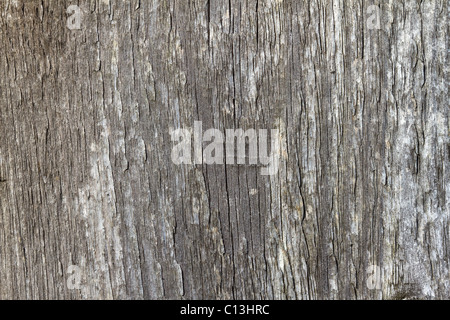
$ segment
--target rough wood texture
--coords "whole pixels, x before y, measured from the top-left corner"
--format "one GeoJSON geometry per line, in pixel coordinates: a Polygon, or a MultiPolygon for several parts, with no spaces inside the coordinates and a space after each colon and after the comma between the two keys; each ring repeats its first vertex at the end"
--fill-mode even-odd
{"type": "Polygon", "coordinates": [[[120,0],[0,0],[0,299],[213,299],[379,299],[450,298],[449,267],[449,195],[448,46],[447,1],[277,0],[218,1],[120,0]],[[258,165],[174,165],[171,160],[170,128],[190,128],[199,119],[205,128],[280,129],[282,146],[279,174],[262,177],[258,165]],[[67,8],[76,3],[82,10],[81,30],[69,30],[67,8]],[[369,5],[380,5],[380,29],[368,29],[369,5]],[[381,267],[381,288],[370,289],[368,284],[372,264],[381,267]],[[75,288],[70,285],[76,272],[82,277],[75,288]]]}

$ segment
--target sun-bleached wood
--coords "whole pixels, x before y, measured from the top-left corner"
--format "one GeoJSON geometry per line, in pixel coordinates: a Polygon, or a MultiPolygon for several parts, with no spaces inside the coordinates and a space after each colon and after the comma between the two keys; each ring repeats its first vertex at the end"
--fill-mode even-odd
{"type": "Polygon", "coordinates": [[[0,0],[0,299],[427,299],[450,298],[449,269],[449,198],[448,45],[447,2],[443,0],[405,1],[310,0],[266,0],[226,1],[110,0],[0,0]],[[280,129],[281,164],[277,175],[261,176],[259,165],[175,165],[171,160],[170,128],[192,128],[195,121],[202,121],[203,128],[280,129]],[[67,28],[68,6],[78,4],[83,15],[79,30],[67,28]],[[367,286],[373,265],[381,268],[380,288],[367,286]],[[379,6],[380,28],[368,27],[373,21],[371,5],[379,6]],[[73,272],[79,272],[80,283],[71,287],[73,272]]]}

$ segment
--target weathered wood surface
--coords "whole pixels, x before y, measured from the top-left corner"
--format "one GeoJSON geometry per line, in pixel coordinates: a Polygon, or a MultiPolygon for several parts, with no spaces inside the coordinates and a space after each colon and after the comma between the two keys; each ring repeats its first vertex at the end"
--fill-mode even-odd
{"type": "Polygon", "coordinates": [[[448,46],[447,1],[267,0],[228,1],[110,0],[72,1],[48,0],[0,0],[0,299],[213,299],[379,299],[450,298],[449,267],[449,195],[448,46]],[[256,165],[173,165],[169,128],[189,128],[199,119],[205,128],[279,129],[282,149],[278,175],[261,176],[256,165]],[[81,30],[67,28],[67,8],[76,3],[82,10],[81,30]],[[368,287],[371,265],[381,267],[380,289],[368,287]],[[380,5],[380,28],[369,28],[370,5],[380,5]]]}

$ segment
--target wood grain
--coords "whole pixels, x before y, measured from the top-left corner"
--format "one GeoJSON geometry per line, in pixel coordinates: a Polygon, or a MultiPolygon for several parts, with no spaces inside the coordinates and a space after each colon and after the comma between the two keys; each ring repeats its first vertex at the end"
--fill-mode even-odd
{"type": "Polygon", "coordinates": [[[0,299],[437,299],[450,298],[449,267],[449,160],[450,154],[448,108],[448,3],[443,0],[404,1],[320,0],[248,0],[244,1],[104,0],[0,0],[0,299]],[[171,160],[170,128],[192,128],[195,121],[202,121],[204,128],[229,129],[280,129],[281,165],[277,175],[261,176],[259,165],[175,165],[171,160]],[[76,3],[82,10],[81,30],[67,28],[67,8],[76,3]],[[368,28],[369,5],[380,7],[380,29],[368,28]],[[380,287],[370,289],[371,266],[379,266],[381,273],[380,287]],[[78,271],[80,280],[74,288],[70,284],[78,271]]]}

